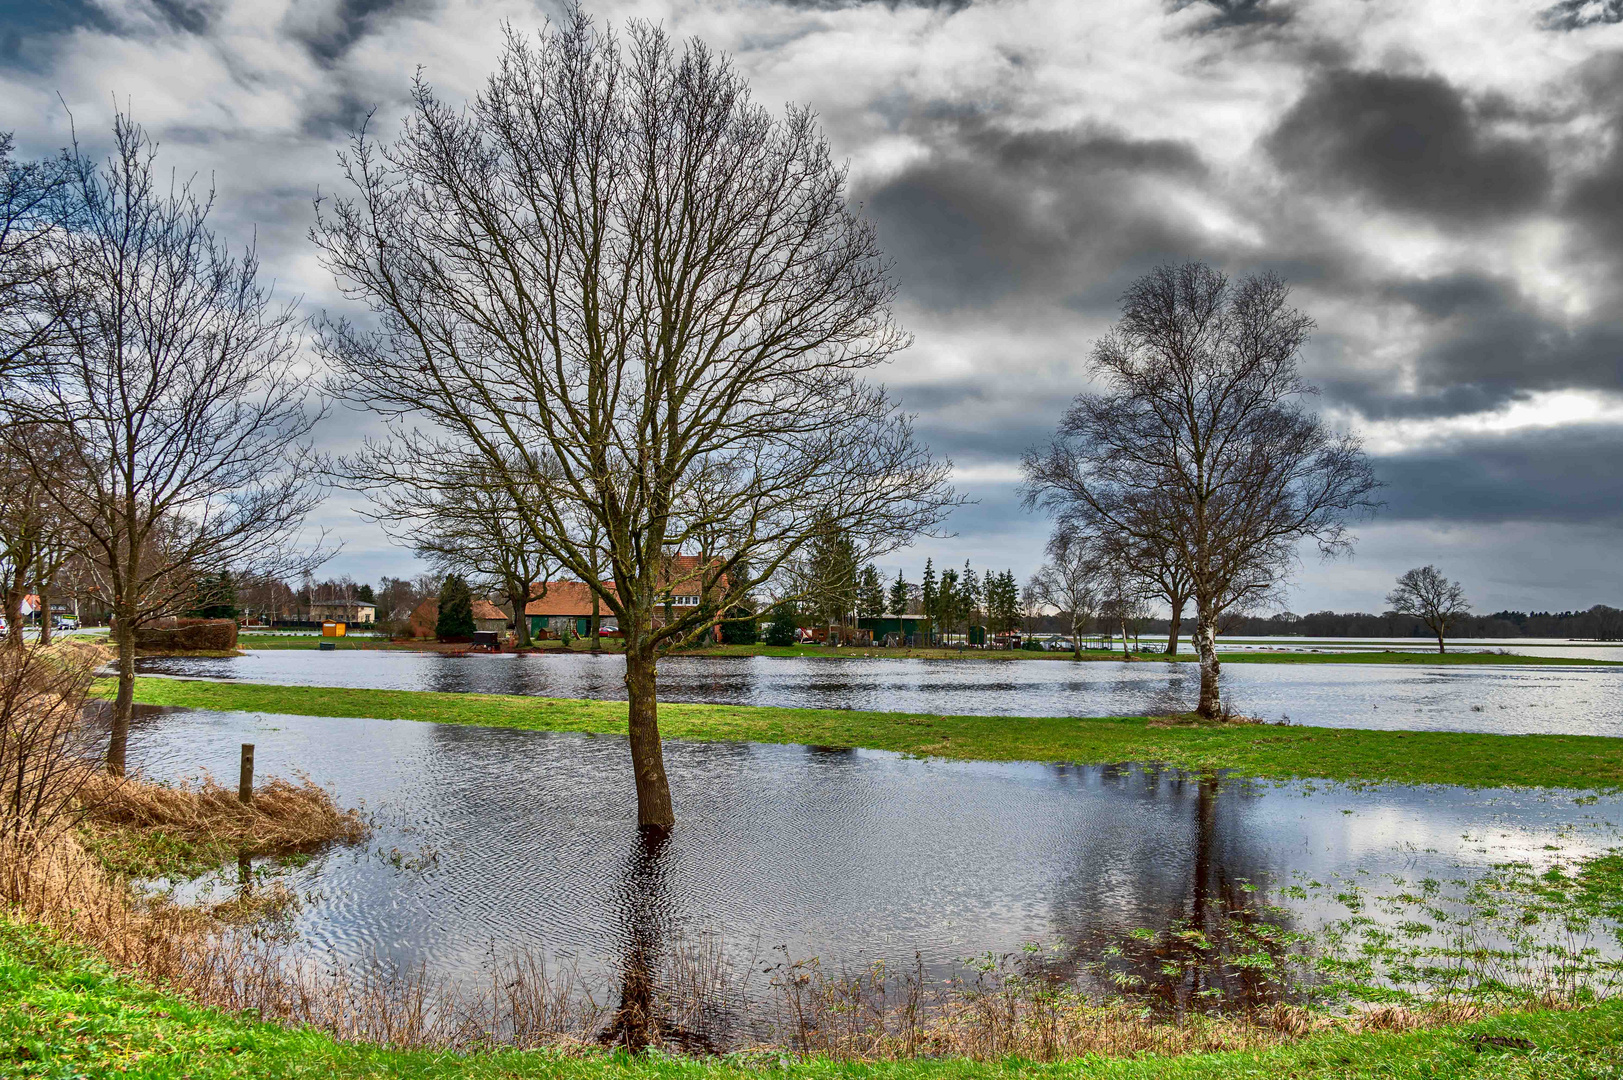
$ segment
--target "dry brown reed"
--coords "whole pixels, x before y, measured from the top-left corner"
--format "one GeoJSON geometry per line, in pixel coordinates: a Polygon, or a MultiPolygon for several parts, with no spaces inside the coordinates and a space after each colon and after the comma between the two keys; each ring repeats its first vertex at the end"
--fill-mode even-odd
{"type": "Polygon", "coordinates": [[[95,668],[106,658],[103,652],[93,647],[64,643],[45,648],[10,645],[0,650],[0,838],[15,840],[24,836],[50,835],[72,823],[78,793],[93,773],[88,734],[79,716],[95,668]]]}
{"type": "Polygon", "coordinates": [[[194,783],[165,785],[98,772],[84,782],[78,794],[86,827],[96,830],[159,832],[179,840],[225,848],[246,855],[281,854],[310,850],[328,843],[355,843],[365,838],[369,830],[364,817],[356,810],[338,808],[330,793],[304,777],[297,783],[275,777],[254,790],[252,802],[240,803],[237,793],[206,776],[194,783]]]}

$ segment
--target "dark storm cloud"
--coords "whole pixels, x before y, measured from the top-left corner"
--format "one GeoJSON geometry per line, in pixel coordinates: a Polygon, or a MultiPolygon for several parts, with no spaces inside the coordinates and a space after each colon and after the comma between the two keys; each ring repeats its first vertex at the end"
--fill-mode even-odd
{"type": "Polygon", "coordinates": [[[867,6],[882,6],[894,9],[908,7],[933,8],[951,12],[959,11],[969,7],[974,0],[771,0],[776,3],[789,8],[832,11],[867,6]]]}
{"type": "Polygon", "coordinates": [[[988,357],[986,376],[978,379],[910,386],[902,395],[906,409],[920,413],[915,430],[934,451],[951,457],[960,465],[1014,462],[1028,448],[1050,437],[1059,418],[1080,385],[1068,390],[1056,390],[1040,383],[1010,378],[1010,367],[988,357]]]}
{"type": "Polygon", "coordinates": [[[1172,0],[1170,6],[1173,11],[1181,11],[1193,7],[1212,10],[1210,17],[1202,22],[1200,29],[1204,31],[1221,29],[1229,27],[1278,26],[1290,22],[1291,14],[1286,5],[1275,0],[1172,0]]]}
{"type": "Polygon", "coordinates": [[[913,300],[936,309],[991,306],[1013,294],[1069,298],[1072,291],[1091,287],[1126,265],[1151,264],[1159,258],[1180,257],[1201,246],[1193,230],[1171,221],[1144,197],[1142,185],[1153,178],[1192,183],[1205,174],[1205,165],[1189,144],[1168,140],[1141,140],[1113,131],[1089,128],[1035,133],[1005,131],[979,117],[961,117],[935,122],[928,131],[932,154],[867,194],[866,204],[888,253],[896,260],[904,291],[913,300]]]}
{"type": "Polygon", "coordinates": [[[0,61],[8,65],[29,65],[49,59],[49,50],[32,50],[24,46],[25,39],[37,36],[68,33],[77,29],[108,30],[111,24],[105,13],[89,0],[21,0],[8,5],[0,32],[0,61]]]}
{"type": "Polygon", "coordinates": [[[1534,391],[1568,389],[1615,390],[1623,385],[1623,322],[1607,317],[1572,323],[1543,310],[1509,281],[1469,272],[1439,278],[1393,282],[1377,300],[1404,303],[1429,322],[1416,362],[1417,390],[1396,395],[1379,386],[1338,388],[1342,397],[1354,400],[1367,414],[1379,416],[1444,416],[1497,409],[1534,391]]]}
{"type": "Polygon", "coordinates": [[[1382,520],[1435,519],[1458,521],[1556,520],[1573,523],[1614,520],[1623,514],[1623,426],[1586,425],[1488,436],[1457,438],[1445,445],[1375,459],[1377,474],[1384,480],[1382,520]]]}
{"type": "Polygon", "coordinates": [[[439,7],[439,0],[339,0],[330,17],[313,24],[290,29],[291,35],[302,43],[313,56],[324,63],[331,64],[340,58],[361,38],[378,30],[383,23],[395,18],[427,15],[439,7]]]}
{"type": "Polygon", "coordinates": [[[1364,196],[1388,208],[1452,219],[1499,219],[1537,209],[1546,202],[1553,182],[1543,149],[1527,140],[1497,135],[1489,129],[1489,114],[1503,110],[1501,102],[1472,100],[1441,77],[1362,70],[1335,69],[1319,73],[1270,134],[1264,145],[1276,163],[1295,179],[1328,191],[1364,196]]]}
{"type": "Polygon", "coordinates": [[[196,0],[150,0],[154,11],[176,30],[192,34],[201,34],[207,31],[217,12],[215,4],[196,0]]]}
{"type": "Polygon", "coordinates": [[[1544,29],[1564,31],[1578,30],[1592,25],[1617,23],[1623,20],[1623,0],[1563,0],[1541,11],[1538,22],[1544,29]]]}
{"type": "Polygon", "coordinates": [[[1605,142],[1597,163],[1576,178],[1566,195],[1561,211],[1578,227],[1581,243],[1615,268],[1623,267],[1623,52],[1597,56],[1582,67],[1577,83],[1583,90],[1588,108],[1595,114],[1606,119],[1602,135],[1605,142]]]}

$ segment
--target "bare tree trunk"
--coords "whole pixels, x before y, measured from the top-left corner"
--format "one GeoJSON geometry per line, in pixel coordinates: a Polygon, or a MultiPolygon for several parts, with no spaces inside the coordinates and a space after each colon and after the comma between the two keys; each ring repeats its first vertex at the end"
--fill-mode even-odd
{"type": "Polygon", "coordinates": [[[594,588],[592,592],[592,610],[590,622],[591,650],[594,654],[600,651],[600,640],[601,618],[600,610],[601,600],[594,588]]]}
{"type": "Polygon", "coordinates": [[[114,615],[114,633],[118,654],[118,687],[113,707],[112,726],[107,757],[107,771],[113,775],[122,777],[126,771],[126,756],[129,726],[133,711],[133,686],[135,674],[135,628],[132,614],[126,611],[114,615]]]}
{"type": "Polygon", "coordinates": [[[1197,715],[1205,719],[1216,719],[1220,714],[1221,707],[1219,685],[1220,666],[1216,653],[1215,642],[1216,622],[1206,610],[1199,610],[1197,616],[1197,647],[1200,665],[1200,689],[1197,715]]]}
{"type": "Polygon", "coordinates": [[[51,641],[52,627],[52,621],[49,588],[44,585],[40,585],[37,593],[40,607],[40,636],[39,641],[41,645],[49,645],[51,641]]]}
{"type": "Polygon", "coordinates": [[[1443,628],[1437,628],[1436,633],[1437,637],[1439,654],[1446,654],[1446,646],[1443,628]]]}
{"type": "Polygon", "coordinates": [[[1164,651],[1166,655],[1176,655],[1181,629],[1181,621],[1184,604],[1180,601],[1171,605],[1171,613],[1167,645],[1164,651]]]}
{"type": "Polygon", "coordinates": [[[532,644],[527,614],[525,612],[529,598],[530,588],[527,581],[521,583],[516,579],[509,579],[507,587],[509,603],[513,606],[516,648],[529,648],[532,644]]]}
{"type": "Polygon", "coordinates": [[[1073,608],[1071,621],[1073,649],[1073,659],[1080,661],[1082,658],[1080,636],[1080,627],[1081,623],[1077,613],[1073,608]]]}
{"type": "Polygon", "coordinates": [[[634,626],[626,632],[626,682],[628,693],[629,737],[635,777],[638,807],[638,823],[640,827],[667,830],[674,826],[674,814],[657,725],[656,656],[646,637],[646,628],[634,626]]]}
{"type": "Polygon", "coordinates": [[[7,640],[8,644],[21,648],[23,644],[22,607],[24,593],[23,584],[26,568],[19,563],[13,570],[13,580],[6,583],[4,599],[7,640]]]}

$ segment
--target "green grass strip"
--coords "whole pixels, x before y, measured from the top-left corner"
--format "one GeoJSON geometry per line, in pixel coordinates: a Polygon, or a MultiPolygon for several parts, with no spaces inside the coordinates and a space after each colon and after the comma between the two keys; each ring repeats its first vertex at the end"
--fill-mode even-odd
{"type": "MultiPolygon", "coordinates": [[[[1168,724],[1144,718],[1083,719],[924,715],[860,711],[666,703],[660,706],[661,732],[669,738],[861,747],[961,759],[1067,762],[1081,764],[1156,763],[1196,770],[1228,769],[1259,778],[1569,788],[1608,790],[1623,787],[1623,739],[1595,736],[1478,734],[1357,730],[1298,726],[1168,724]]],[[[273,685],[137,678],[134,698],[141,703],[213,710],[413,720],[524,729],[624,734],[628,728],[625,703],[499,695],[273,685]]]]}
{"type": "Polygon", "coordinates": [[[979,1063],[958,1059],[849,1063],[781,1056],[701,1060],[602,1053],[568,1056],[546,1051],[499,1051],[468,1054],[398,1050],[339,1042],[315,1030],[287,1028],[202,1007],[113,971],[98,959],[33,927],[0,920],[0,1075],[11,1077],[165,1080],[226,1080],[230,1078],[373,1080],[530,1080],[745,1080],[766,1074],[790,1080],[1062,1080],[1216,1080],[1287,1077],[1303,1080],[1461,1080],[1616,1077],[1623,1038],[1623,1004],[1613,1001],[1577,1011],[1510,1013],[1479,1022],[1401,1033],[1319,1035],[1269,1050],[1126,1059],[1088,1057],[1046,1065],[1017,1060],[979,1063]]]}

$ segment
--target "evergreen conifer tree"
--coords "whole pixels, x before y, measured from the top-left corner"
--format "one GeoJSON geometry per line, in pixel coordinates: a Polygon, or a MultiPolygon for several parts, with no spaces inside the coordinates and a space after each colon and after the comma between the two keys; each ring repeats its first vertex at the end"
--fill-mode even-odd
{"type": "Polygon", "coordinates": [[[769,612],[770,623],[763,639],[765,644],[773,646],[788,646],[796,644],[797,636],[796,632],[798,613],[794,604],[788,601],[779,601],[769,612]]]}
{"type": "Polygon", "coordinates": [[[459,575],[452,574],[447,576],[439,591],[439,609],[436,624],[436,637],[442,641],[466,640],[471,638],[476,629],[471,610],[471,593],[465,580],[459,575]]]}
{"type": "Polygon", "coordinates": [[[890,614],[898,616],[906,615],[910,589],[909,585],[905,580],[902,571],[898,570],[897,577],[890,587],[888,597],[890,614]]]}

